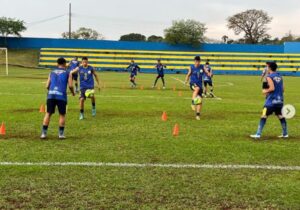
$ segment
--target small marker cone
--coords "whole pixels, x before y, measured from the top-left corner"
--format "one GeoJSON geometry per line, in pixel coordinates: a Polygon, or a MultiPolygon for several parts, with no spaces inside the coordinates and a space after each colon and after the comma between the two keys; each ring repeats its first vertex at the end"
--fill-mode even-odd
{"type": "Polygon", "coordinates": [[[142,86],[141,85],[140,90],[144,90],[144,86],[142,86]]]}
{"type": "Polygon", "coordinates": [[[4,122],[2,122],[0,129],[0,135],[5,135],[6,134],[6,130],[4,122]]]}
{"type": "Polygon", "coordinates": [[[45,105],[43,103],[40,107],[39,113],[40,112],[41,113],[45,113],[46,112],[45,105]]]}
{"type": "Polygon", "coordinates": [[[161,90],[161,88],[159,87],[157,87],[157,90],[161,90]]]}
{"type": "Polygon", "coordinates": [[[177,124],[176,123],[173,129],[173,136],[178,136],[179,134],[179,125],[177,124]]]}
{"type": "Polygon", "coordinates": [[[176,86],[173,86],[173,91],[176,91],[176,86]]]}
{"type": "Polygon", "coordinates": [[[182,94],[182,91],[179,91],[178,93],[178,97],[179,95],[181,98],[182,94]]]}
{"type": "Polygon", "coordinates": [[[161,116],[162,121],[167,121],[167,116],[166,112],[163,112],[162,117],[161,116]]]}

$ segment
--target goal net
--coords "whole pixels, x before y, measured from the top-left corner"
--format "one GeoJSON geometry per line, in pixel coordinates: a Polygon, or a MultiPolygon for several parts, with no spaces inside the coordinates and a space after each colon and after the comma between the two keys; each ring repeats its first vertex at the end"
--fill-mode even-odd
{"type": "Polygon", "coordinates": [[[8,75],[8,52],[7,48],[0,48],[0,75],[8,75]]]}

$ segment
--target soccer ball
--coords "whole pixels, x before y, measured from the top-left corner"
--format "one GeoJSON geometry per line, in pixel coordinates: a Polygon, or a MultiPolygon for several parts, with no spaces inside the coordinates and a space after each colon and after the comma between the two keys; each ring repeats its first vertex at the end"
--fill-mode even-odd
{"type": "Polygon", "coordinates": [[[198,105],[201,104],[202,100],[201,97],[198,96],[193,100],[194,104],[194,105],[198,105]]]}
{"type": "Polygon", "coordinates": [[[88,89],[87,91],[86,89],[85,96],[88,98],[90,98],[94,96],[95,92],[93,89],[88,89]]]}

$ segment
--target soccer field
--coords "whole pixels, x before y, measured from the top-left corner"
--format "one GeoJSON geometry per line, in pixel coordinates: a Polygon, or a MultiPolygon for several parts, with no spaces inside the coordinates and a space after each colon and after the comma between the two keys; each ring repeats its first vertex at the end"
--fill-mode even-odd
{"type": "MultiPolygon", "coordinates": [[[[243,209],[247,208],[288,209],[300,209],[300,170],[257,169],[251,168],[204,168],[181,167],[185,164],[211,165],[290,166],[300,166],[300,132],[299,115],[288,121],[290,139],[280,140],[276,137],[281,134],[281,126],[275,116],[269,117],[261,140],[250,140],[249,135],[255,133],[264,102],[259,77],[249,76],[214,76],[215,93],[220,99],[205,99],[200,122],[195,120],[191,107],[191,91],[179,81],[184,79],[184,75],[166,75],[167,90],[151,89],[155,74],[139,74],[137,78],[138,89],[129,88],[128,73],[98,72],[103,88],[96,95],[97,116],[92,118],[90,101],[86,102],[85,120],[79,121],[78,96],[69,96],[66,130],[66,141],[57,140],[58,126],[58,115],[54,115],[48,131],[48,140],[43,141],[39,139],[43,114],[38,112],[40,105],[46,102],[45,82],[49,71],[10,67],[10,76],[0,76],[0,121],[5,122],[7,135],[0,137],[0,162],[53,163],[120,163],[155,164],[140,166],[109,165],[105,166],[69,165],[52,166],[42,165],[28,166],[0,165],[0,208],[13,208],[40,209],[44,208],[115,209],[243,209]],[[177,122],[180,128],[179,136],[173,138],[172,129],[177,122]],[[168,119],[165,123],[160,119],[164,110],[168,114],[168,119]],[[172,163],[179,167],[166,167],[172,163]],[[156,167],[163,163],[165,167],[156,167]]],[[[285,102],[293,105],[300,111],[299,83],[300,78],[284,77],[285,89],[285,102]]]]}

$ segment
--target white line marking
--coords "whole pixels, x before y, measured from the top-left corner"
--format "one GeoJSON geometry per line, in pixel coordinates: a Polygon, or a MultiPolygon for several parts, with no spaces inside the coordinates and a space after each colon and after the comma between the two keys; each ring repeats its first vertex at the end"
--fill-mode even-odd
{"type": "Polygon", "coordinates": [[[96,167],[115,167],[138,168],[170,168],[203,169],[255,169],[270,170],[293,171],[300,171],[300,166],[286,166],[264,165],[240,165],[228,164],[230,165],[222,164],[161,164],[143,163],[145,164],[139,163],[115,163],[95,162],[0,162],[0,166],[73,166],[96,167]]]}
{"type": "MultiPolygon", "coordinates": [[[[185,85],[183,86],[188,86],[187,83],[186,85],[184,81],[179,79],[180,78],[170,77],[173,79],[183,84],[185,85]]],[[[212,98],[206,98],[204,99],[209,99],[222,100],[222,98],[216,96],[212,98]]],[[[233,86],[233,83],[229,83],[232,84],[233,86]]]]}

